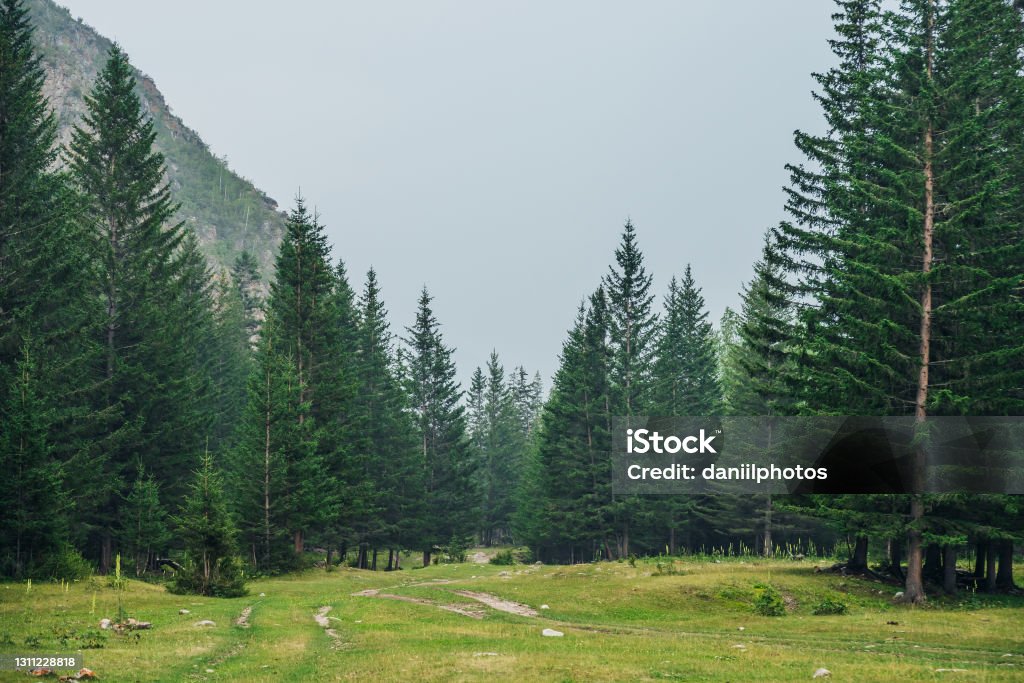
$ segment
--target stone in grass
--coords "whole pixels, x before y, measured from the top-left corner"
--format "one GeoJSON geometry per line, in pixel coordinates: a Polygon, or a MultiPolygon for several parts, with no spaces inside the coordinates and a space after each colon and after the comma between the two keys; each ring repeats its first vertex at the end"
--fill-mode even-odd
{"type": "Polygon", "coordinates": [[[960,673],[967,672],[967,669],[959,668],[939,668],[935,669],[935,673],[948,673],[946,672],[953,673],[953,672],[960,673]]]}
{"type": "Polygon", "coordinates": [[[215,622],[211,620],[200,620],[193,625],[196,627],[212,627],[216,626],[215,622]]]}
{"type": "Polygon", "coordinates": [[[542,604],[539,609],[546,610],[550,609],[548,605],[546,604],[542,604]]]}
{"type": "Polygon", "coordinates": [[[477,652],[472,656],[476,657],[495,656],[499,656],[498,653],[494,652],[477,652]]]}
{"type": "Polygon", "coordinates": [[[99,623],[99,628],[106,630],[111,628],[112,622],[109,618],[102,618],[99,623]]]}
{"type": "Polygon", "coordinates": [[[831,671],[825,668],[818,668],[814,673],[812,677],[816,679],[819,678],[825,678],[831,676],[831,671]]]}
{"type": "Polygon", "coordinates": [[[542,632],[542,636],[549,637],[560,637],[564,636],[564,633],[550,628],[545,628],[542,632]]]}
{"type": "Polygon", "coordinates": [[[191,613],[190,610],[184,608],[179,610],[179,615],[187,615],[191,613]]]}

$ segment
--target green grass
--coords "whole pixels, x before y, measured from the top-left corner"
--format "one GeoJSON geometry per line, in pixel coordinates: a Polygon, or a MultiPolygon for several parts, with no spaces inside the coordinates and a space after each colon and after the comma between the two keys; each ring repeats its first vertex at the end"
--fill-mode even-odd
{"type": "MultiPolygon", "coordinates": [[[[1024,602],[1020,598],[963,596],[956,600],[934,599],[923,609],[893,604],[896,587],[813,572],[813,563],[749,559],[716,561],[646,561],[568,566],[443,565],[391,573],[347,569],[321,570],[252,582],[248,598],[214,599],[172,595],[159,586],[130,580],[124,597],[127,614],[153,623],[152,629],[123,637],[97,629],[101,617],[115,617],[117,596],[102,577],[71,584],[67,590],[57,583],[0,583],[0,652],[80,653],[102,681],[328,681],[332,680],[419,681],[665,681],[809,680],[817,667],[830,668],[833,681],[1007,681],[1024,679],[1024,602]],[[522,617],[494,610],[453,592],[462,589],[484,592],[534,607],[550,605],[536,617],[522,617]],[[444,604],[471,607],[486,614],[481,620],[422,604],[350,594],[368,589],[444,604]],[[754,613],[754,602],[766,584],[775,588],[787,604],[784,617],[765,617],[754,613]],[[826,599],[848,605],[846,615],[815,616],[812,611],[826,599]],[[321,606],[332,606],[328,618],[338,637],[333,639],[312,618],[321,606]],[[232,623],[246,605],[253,608],[248,630],[232,623]],[[564,638],[541,637],[543,627],[565,632],[564,638]],[[216,627],[196,628],[195,621],[214,620],[216,627]],[[937,674],[938,668],[967,670],[937,674]]],[[[24,673],[4,672],[2,680],[29,680],[24,673]]]]}

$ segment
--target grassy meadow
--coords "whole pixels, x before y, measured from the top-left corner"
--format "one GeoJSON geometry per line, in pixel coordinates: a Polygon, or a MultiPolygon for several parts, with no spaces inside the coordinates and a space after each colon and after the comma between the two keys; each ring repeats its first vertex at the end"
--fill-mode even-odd
{"type": "MultiPolygon", "coordinates": [[[[834,681],[1024,681],[1024,598],[965,594],[956,599],[934,598],[926,607],[910,608],[892,600],[897,587],[815,571],[812,560],[706,559],[657,559],[569,566],[453,564],[389,573],[336,568],[250,582],[250,595],[236,600],[170,595],[162,586],[131,580],[121,592],[103,576],[72,583],[0,583],[0,653],[66,654],[79,651],[101,681],[740,681],[810,681],[817,668],[828,668],[834,681]],[[152,628],[120,635],[97,627],[101,617],[116,619],[119,598],[127,616],[152,622],[152,628]],[[770,584],[785,607],[783,616],[762,616],[754,611],[758,598],[770,584]],[[846,605],[846,614],[814,615],[823,603],[846,605]],[[478,601],[481,596],[499,607],[527,613],[514,614],[478,601]],[[565,633],[562,637],[542,637],[545,628],[565,633]],[[234,623],[247,607],[248,625],[234,623]],[[215,626],[196,626],[202,620],[214,621],[215,626]]],[[[0,672],[1,680],[30,680],[25,672],[0,672]]]]}

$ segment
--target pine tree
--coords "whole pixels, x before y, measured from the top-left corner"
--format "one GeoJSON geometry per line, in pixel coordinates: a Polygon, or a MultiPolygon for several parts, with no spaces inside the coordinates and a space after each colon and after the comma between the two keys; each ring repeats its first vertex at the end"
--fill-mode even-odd
{"type": "MultiPolygon", "coordinates": [[[[649,406],[650,376],[658,323],[657,316],[652,311],[654,296],[651,292],[652,278],[645,270],[643,255],[638,246],[635,229],[631,222],[627,220],[619,246],[615,252],[616,265],[610,267],[603,284],[607,299],[610,405],[612,415],[627,418],[644,414],[649,406]]],[[[633,496],[617,498],[614,507],[618,532],[617,545],[619,556],[628,556],[630,552],[630,529],[635,519],[644,516],[645,501],[633,496]]]]}
{"type": "Polygon", "coordinates": [[[719,411],[721,402],[715,339],[701,291],[693,279],[689,264],[681,284],[674,277],[670,282],[665,302],[665,312],[654,356],[650,411],[660,416],[713,415],[719,411]]]}
{"type": "MultiPolygon", "coordinates": [[[[665,312],[661,323],[654,356],[649,408],[651,414],[666,417],[718,415],[722,401],[719,379],[715,337],[700,289],[696,284],[689,264],[681,283],[672,277],[665,301],[665,312]]],[[[700,507],[710,507],[710,501],[704,496],[676,496],[655,498],[647,505],[657,526],[667,528],[667,546],[670,554],[676,554],[680,532],[692,539],[700,514],[700,507]]]]}
{"type": "Polygon", "coordinates": [[[407,391],[412,405],[422,461],[424,489],[422,525],[419,538],[424,552],[424,565],[429,564],[434,547],[446,547],[457,550],[466,548],[478,522],[479,508],[479,493],[474,485],[475,463],[466,431],[465,409],[460,403],[462,393],[455,378],[456,370],[452,357],[453,350],[444,344],[437,321],[431,308],[432,298],[424,287],[419,300],[415,323],[408,328],[406,370],[407,391]]]}
{"type": "Polygon", "coordinates": [[[143,466],[139,463],[134,483],[124,501],[120,517],[119,541],[127,554],[132,558],[136,576],[141,576],[150,567],[158,549],[163,548],[171,538],[167,526],[167,514],[160,501],[159,486],[151,475],[147,475],[143,466]]]}
{"type": "Polygon", "coordinates": [[[602,556],[609,559],[622,551],[614,537],[610,450],[611,410],[609,375],[611,356],[608,346],[608,307],[603,288],[599,288],[579,310],[574,324],[563,347],[550,397],[543,407],[535,454],[530,462],[525,490],[530,492],[531,511],[519,513],[518,524],[526,540],[543,561],[589,561],[602,556]]]}
{"type": "Polygon", "coordinates": [[[4,472],[5,484],[0,490],[0,509],[4,510],[3,521],[0,525],[0,546],[5,549],[0,557],[0,572],[18,578],[33,575],[63,547],[68,527],[68,508],[63,492],[61,467],[54,457],[47,438],[53,411],[44,404],[37,392],[38,381],[31,346],[26,344],[21,358],[14,368],[14,383],[7,391],[8,399],[0,416],[3,428],[0,432],[0,471],[4,472]]]}
{"type": "MultiPolygon", "coordinates": [[[[266,313],[275,320],[266,335],[273,335],[273,352],[290,359],[294,365],[297,384],[296,407],[298,424],[314,419],[318,425],[331,418],[323,414],[322,395],[331,381],[337,359],[332,345],[336,331],[331,296],[335,286],[335,274],[330,264],[330,249],[323,225],[307,209],[300,196],[289,218],[276,263],[276,272],[266,313]]],[[[330,506],[319,506],[318,496],[334,496],[335,482],[313,476],[324,471],[328,454],[337,445],[330,438],[318,443],[318,450],[302,461],[293,463],[290,469],[302,468],[307,471],[310,482],[316,481],[321,487],[319,494],[309,489],[293,495],[292,531],[295,553],[303,553],[306,532],[321,526],[330,512],[330,506]]]]}
{"type": "Polygon", "coordinates": [[[231,454],[229,481],[233,508],[238,524],[242,548],[256,569],[264,572],[293,568],[296,564],[292,532],[298,523],[310,496],[310,489],[323,482],[303,480],[305,463],[315,456],[317,447],[312,420],[298,420],[300,411],[308,411],[308,404],[298,403],[298,383],[295,366],[291,359],[276,352],[273,345],[274,318],[266,320],[248,383],[248,399],[239,429],[237,445],[231,454]]]}
{"type": "Polygon", "coordinates": [[[229,509],[221,474],[214,464],[212,455],[206,453],[202,457],[180,515],[173,519],[184,542],[189,564],[184,572],[179,572],[172,586],[175,592],[222,597],[237,597],[245,594],[244,580],[236,556],[236,530],[229,509]]]}
{"type": "Polygon", "coordinates": [[[389,566],[397,568],[400,549],[418,545],[417,528],[423,502],[422,477],[423,467],[407,399],[403,389],[395,355],[394,343],[375,270],[371,268],[367,274],[365,284],[358,303],[359,321],[355,346],[358,356],[358,399],[353,417],[356,439],[352,447],[369,465],[374,499],[366,503],[366,508],[373,516],[373,528],[366,540],[376,547],[389,548],[389,566]]]}
{"type": "Polygon", "coordinates": [[[254,339],[259,330],[260,323],[262,316],[263,298],[260,291],[261,277],[257,260],[249,251],[243,250],[236,258],[231,271],[231,278],[240,298],[245,319],[245,325],[250,339],[254,339]]]}
{"type": "Polygon", "coordinates": [[[152,149],[155,136],[152,121],[145,115],[136,92],[134,74],[123,51],[114,44],[90,94],[86,98],[87,115],[73,133],[68,162],[72,178],[83,196],[81,217],[92,236],[97,267],[91,291],[103,304],[102,325],[96,343],[102,350],[101,370],[89,383],[95,425],[92,443],[105,457],[101,478],[109,485],[109,493],[92,491],[94,511],[85,522],[98,532],[101,542],[100,569],[108,572],[112,561],[113,529],[124,479],[130,465],[140,459],[163,485],[177,486],[179,478],[173,465],[191,454],[183,437],[205,437],[180,428],[193,422],[182,414],[188,410],[187,384],[194,368],[183,364],[183,352],[173,344],[176,331],[193,323],[167,311],[182,312],[181,270],[189,261],[180,251],[185,234],[180,225],[171,223],[176,208],[165,180],[163,157],[152,149]]]}

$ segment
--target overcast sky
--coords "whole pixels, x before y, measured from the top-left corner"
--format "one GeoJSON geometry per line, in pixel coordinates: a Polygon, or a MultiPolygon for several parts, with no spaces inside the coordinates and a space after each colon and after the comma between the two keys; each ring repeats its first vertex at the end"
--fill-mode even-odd
{"type": "Polygon", "coordinates": [[[396,332],[411,323],[419,288],[428,285],[448,344],[455,346],[462,379],[496,348],[508,369],[518,364],[543,373],[546,387],[580,299],[593,290],[607,269],[627,216],[634,222],[660,300],[669,279],[691,263],[716,325],[726,305],[736,307],[741,283],[749,279],[765,228],[782,218],[786,162],[800,161],[792,142],[793,129],[822,130],[810,73],[829,67],[832,3],[824,0],[643,1],[639,2],[424,0],[366,2],[234,0],[58,0],[101,33],[120,42],[136,66],[153,77],[174,111],[238,172],[289,208],[298,189],[318,209],[358,290],[369,265],[377,268],[396,332]]]}

